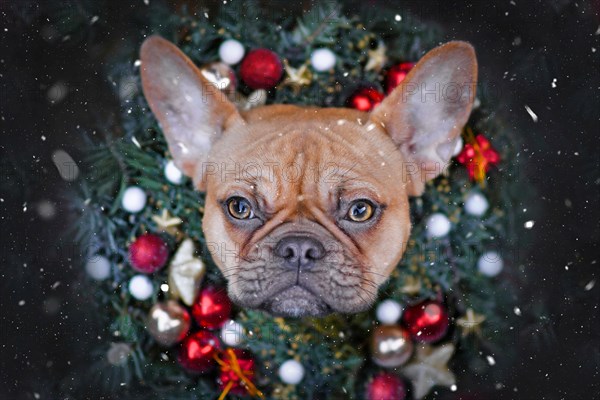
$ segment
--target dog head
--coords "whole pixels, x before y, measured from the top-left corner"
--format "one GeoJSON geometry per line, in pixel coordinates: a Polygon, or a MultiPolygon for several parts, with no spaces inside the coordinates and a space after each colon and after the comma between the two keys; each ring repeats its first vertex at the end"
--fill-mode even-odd
{"type": "Polygon", "coordinates": [[[377,290],[400,260],[405,249],[411,229],[408,197],[422,194],[426,182],[439,174],[449,162],[461,131],[471,111],[477,72],[474,49],[465,42],[451,42],[427,53],[393,92],[369,114],[349,109],[269,105],[241,113],[232,102],[203,76],[197,67],[174,45],[157,36],[145,40],[141,50],[143,90],[150,106],[160,123],[176,165],[193,180],[197,189],[206,192],[203,230],[214,260],[228,280],[228,291],[231,298],[242,307],[259,308],[284,316],[324,315],[331,312],[353,313],[367,309],[376,298],[377,290]]]}

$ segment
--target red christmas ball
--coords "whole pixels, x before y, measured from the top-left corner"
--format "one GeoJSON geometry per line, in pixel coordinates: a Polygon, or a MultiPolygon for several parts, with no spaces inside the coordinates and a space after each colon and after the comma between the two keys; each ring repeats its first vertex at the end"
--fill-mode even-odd
{"type": "Polygon", "coordinates": [[[216,361],[214,357],[217,352],[221,350],[220,344],[218,339],[215,335],[208,331],[199,331],[187,337],[181,345],[178,356],[178,361],[182,367],[191,372],[202,373],[208,372],[216,365],[216,361]]]}
{"type": "Polygon", "coordinates": [[[404,400],[406,397],[406,387],[404,382],[401,378],[394,374],[386,372],[381,372],[374,376],[367,386],[366,395],[366,400],[404,400]]]}
{"type": "Polygon", "coordinates": [[[243,81],[252,89],[269,89],[275,86],[281,78],[283,71],[282,64],[278,55],[267,49],[261,48],[250,51],[243,60],[240,67],[240,75],[243,81]]]}
{"type": "Polygon", "coordinates": [[[255,361],[253,355],[247,350],[237,349],[228,349],[222,353],[222,357],[221,373],[219,379],[220,389],[223,390],[231,383],[229,393],[240,396],[254,393],[256,389],[253,382],[255,373],[255,361]],[[244,378],[252,384],[250,388],[240,375],[240,371],[244,378]],[[232,368],[232,363],[237,363],[239,370],[232,368]]]}
{"type": "Polygon", "coordinates": [[[436,301],[427,301],[411,306],[403,312],[402,323],[406,328],[413,340],[425,343],[432,343],[437,341],[444,337],[448,331],[449,323],[448,313],[444,305],[436,301]]]}
{"type": "Polygon", "coordinates": [[[415,64],[411,62],[405,62],[394,66],[390,68],[387,74],[386,79],[386,93],[388,94],[400,84],[406,77],[415,64]]]}
{"type": "Polygon", "coordinates": [[[135,240],[129,247],[129,261],[134,270],[142,273],[149,274],[153,273],[163,268],[166,263],[169,254],[168,247],[161,237],[153,234],[146,233],[135,240]]]}
{"type": "Polygon", "coordinates": [[[229,318],[231,313],[232,304],[224,289],[209,286],[202,290],[192,308],[192,313],[196,321],[201,327],[209,329],[216,329],[222,327],[229,318]]]}
{"type": "Polygon", "coordinates": [[[376,106],[381,103],[384,98],[384,94],[380,92],[373,88],[361,88],[352,94],[347,103],[349,106],[358,110],[367,112],[372,110],[376,106]]]}

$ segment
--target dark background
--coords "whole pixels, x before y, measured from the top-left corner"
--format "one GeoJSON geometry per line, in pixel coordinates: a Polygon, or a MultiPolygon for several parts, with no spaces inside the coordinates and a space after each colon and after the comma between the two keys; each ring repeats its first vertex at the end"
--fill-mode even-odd
{"type": "MultiPolygon", "coordinates": [[[[524,233],[529,247],[520,252],[519,266],[528,283],[522,289],[520,303],[526,317],[514,333],[519,356],[512,366],[501,365],[501,381],[482,376],[462,382],[459,370],[459,393],[443,398],[502,399],[600,399],[600,227],[600,119],[600,3],[591,1],[552,0],[476,1],[451,2],[442,0],[402,2],[412,13],[445,29],[446,38],[472,41],[478,53],[481,79],[486,81],[497,100],[498,112],[523,142],[519,156],[526,166],[518,178],[535,186],[535,195],[525,204],[513,205],[529,212],[536,225],[524,233]],[[529,106],[539,118],[535,123],[524,107],[529,106]]],[[[0,232],[1,242],[0,289],[0,399],[61,399],[57,383],[75,385],[80,367],[88,363],[92,345],[101,339],[81,284],[82,267],[77,261],[77,251],[63,235],[73,215],[68,208],[68,191],[74,184],[61,179],[51,157],[55,149],[65,149],[76,161],[81,157],[82,133],[105,130],[118,116],[118,100],[105,66],[114,54],[137,46],[153,12],[142,0],[128,2],[104,1],[39,2],[20,0],[0,2],[2,51],[0,56],[1,136],[0,232]],[[67,3],[69,28],[58,23],[67,3]]],[[[310,2],[303,2],[292,8],[310,7],[310,2]]],[[[174,10],[182,1],[166,4],[174,10]]]]}

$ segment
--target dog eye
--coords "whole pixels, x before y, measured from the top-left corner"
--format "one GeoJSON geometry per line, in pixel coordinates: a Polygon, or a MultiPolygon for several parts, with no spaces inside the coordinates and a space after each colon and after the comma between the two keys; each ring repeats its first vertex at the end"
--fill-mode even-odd
{"type": "Polygon", "coordinates": [[[365,200],[358,200],[352,204],[348,211],[347,215],[347,219],[356,222],[364,222],[368,220],[373,216],[374,212],[374,206],[369,202],[365,200]]]}
{"type": "Polygon", "coordinates": [[[254,214],[250,203],[247,199],[240,197],[233,197],[227,200],[227,209],[231,216],[237,219],[250,219],[254,217],[254,214]]]}

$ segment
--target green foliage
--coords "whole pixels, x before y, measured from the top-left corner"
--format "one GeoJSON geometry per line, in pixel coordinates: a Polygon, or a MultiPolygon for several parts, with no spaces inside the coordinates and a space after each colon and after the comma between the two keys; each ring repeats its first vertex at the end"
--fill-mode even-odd
{"type": "MultiPolygon", "coordinates": [[[[104,254],[113,264],[112,280],[93,285],[110,337],[101,349],[106,352],[110,342],[124,342],[131,346],[133,352],[121,366],[108,365],[100,353],[95,369],[106,372],[98,375],[127,398],[142,398],[149,393],[164,399],[216,398],[219,392],[214,375],[195,377],[185,374],[175,361],[177,349],[160,349],[144,329],[146,310],[161,297],[158,287],[168,279],[164,270],[154,275],[155,291],[151,301],[141,302],[131,298],[126,289],[127,283],[134,273],[127,263],[127,248],[133,238],[147,231],[159,232],[152,217],[165,209],[182,219],[185,234],[195,240],[208,270],[205,282],[223,286],[225,280],[209,257],[201,226],[204,200],[187,179],[182,185],[173,185],[163,177],[163,168],[168,159],[168,150],[160,130],[141,93],[138,72],[130,58],[112,69],[111,76],[117,82],[132,78],[137,88],[124,98],[118,137],[110,137],[100,142],[91,142],[80,194],[75,206],[82,214],[75,232],[89,256],[95,253],[104,254]],[[149,195],[148,206],[141,212],[133,216],[121,209],[120,203],[123,192],[129,185],[140,185],[149,195]]],[[[443,176],[429,184],[423,197],[412,201],[413,232],[406,256],[381,291],[380,298],[394,298],[404,305],[443,294],[452,315],[461,315],[468,307],[487,317],[481,335],[463,338],[457,329],[452,336],[461,354],[469,354],[469,365],[481,366],[481,355],[472,349],[493,345],[505,328],[513,306],[514,288],[478,274],[475,265],[478,255],[490,248],[510,248],[515,245],[502,239],[513,238],[515,219],[512,206],[522,193],[515,189],[512,177],[516,174],[515,145],[507,130],[496,122],[485,101],[473,114],[469,126],[487,136],[501,153],[502,163],[499,170],[491,172],[485,188],[479,188],[469,180],[462,166],[453,165],[448,176],[443,176]],[[437,210],[449,216],[455,227],[447,238],[435,240],[426,238],[423,219],[437,210]],[[463,211],[463,198],[472,190],[480,190],[490,200],[491,210],[482,219],[470,216],[463,211]],[[413,294],[405,290],[408,278],[417,280],[422,286],[413,294]]],[[[426,26],[402,12],[402,21],[396,21],[396,11],[368,8],[358,17],[344,11],[341,6],[329,3],[315,8],[296,20],[274,13],[267,19],[256,1],[233,7],[223,6],[219,15],[194,15],[164,16],[162,28],[155,30],[177,43],[198,65],[217,60],[218,45],[225,39],[234,38],[243,42],[247,49],[266,47],[272,49],[296,67],[306,63],[315,47],[328,47],[336,53],[338,60],[334,73],[312,71],[312,82],[296,91],[290,86],[281,86],[269,93],[268,103],[290,103],[342,107],[353,89],[366,84],[381,88],[384,74],[375,70],[365,71],[369,51],[383,41],[387,47],[387,67],[401,61],[415,61],[439,41],[438,29],[426,26]]],[[[369,330],[376,324],[373,311],[351,316],[338,315],[319,320],[282,320],[260,312],[237,310],[236,319],[252,332],[246,339],[246,346],[257,355],[259,374],[258,385],[268,398],[329,399],[363,398],[365,380],[377,369],[368,355],[369,330]],[[305,380],[298,386],[282,385],[276,373],[279,364],[290,358],[297,358],[306,368],[305,380]]],[[[177,247],[177,238],[165,235],[171,250],[177,247]]],[[[512,269],[511,260],[506,259],[507,270],[512,269]]],[[[249,93],[249,89],[241,85],[240,92],[249,93]]]]}

